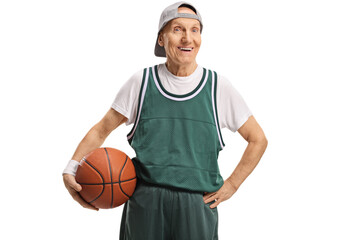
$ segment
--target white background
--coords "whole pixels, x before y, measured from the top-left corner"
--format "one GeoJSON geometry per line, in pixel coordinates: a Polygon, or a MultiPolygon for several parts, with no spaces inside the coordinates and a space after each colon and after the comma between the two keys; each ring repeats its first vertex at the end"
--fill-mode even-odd
{"type": "MultiPolygon", "coordinates": [[[[343,0],[259,1],[217,1],[193,0],[193,4],[200,10],[204,21],[203,42],[197,60],[203,66],[214,70],[227,77],[242,95],[268,138],[269,145],[260,163],[232,198],[219,206],[219,239],[261,240],[266,239],[286,240],[291,239],[360,239],[359,151],[359,92],[360,68],[360,5],[358,1],[343,0]]],[[[0,127],[1,149],[1,239],[118,239],[122,207],[97,212],[84,209],[71,198],[63,185],[61,173],[83,136],[105,114],[123,83],[135,72],[143,68],[164,62],[164,58],[157,58],[153,54],[158,22],[162,10],[174,1],[88,1],[71,0],[53,1],[49,0],[19,1],[0,1],[0,100],[1,122],[0,127]]],[[[226,146],[218,157],[223,178],[227,178],[240,160],[247,143],[239,134],[223,129],[223,136],[226,146]]],[[[119,148],[133,158],[134,152],[125,138],[132,126],[122,125],[109,136],[104,146],[119,148]]]]}

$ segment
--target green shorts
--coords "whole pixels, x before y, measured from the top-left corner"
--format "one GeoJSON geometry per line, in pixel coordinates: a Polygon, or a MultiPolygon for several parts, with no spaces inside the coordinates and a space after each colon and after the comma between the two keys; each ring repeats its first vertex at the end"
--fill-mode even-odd
{"type": "Polygon", "coordinates": [[[120,240],[218,240],[218,215],[217,208],[212,209],[209,207],[212,203],[205,204],[203,200],[203,195],[202,193],[173,189],[152,185],[139,181],[132,197],[124,205],[120,229],[120,240]]]}

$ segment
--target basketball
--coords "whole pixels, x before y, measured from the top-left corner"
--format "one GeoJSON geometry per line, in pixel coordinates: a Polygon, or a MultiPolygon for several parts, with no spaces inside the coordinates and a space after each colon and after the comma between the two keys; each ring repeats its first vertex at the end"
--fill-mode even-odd
{"type": "Polygon", "coordinates": [[[84,200],[95,207],[105,209],[118,207],[127,201],[132,195],[136,186],[136,175],[134,166],[130,158],[126,154],[119,150],[112,148],[98,148],[85,156],[82,160],[76,172],[76,181],[81,185],[82,189],[79,193],[84,200]]]}

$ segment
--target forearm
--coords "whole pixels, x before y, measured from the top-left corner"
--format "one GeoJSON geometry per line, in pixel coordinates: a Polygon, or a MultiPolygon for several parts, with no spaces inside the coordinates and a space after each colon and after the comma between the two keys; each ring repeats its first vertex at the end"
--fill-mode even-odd
{"type": "Polygon", "coordinates": [[[228,179],[231,184],[232,184],[237,190],[240,186],[251,173],[257,165],[261,158],[264,153],[267,146],[267,141],[265,138],[264,140],[255,142],[250,142],[245,150],[243,155],[239,163],[231,175],[228,179]]]}
{"type": "Polygon", "coordinates": [[[74,160],[80,161],[85,155],[94,150],[102,145],[105,140],[107,136],[107,135],[102,134],[101,131],[98,130],[98,126],[96,124],[94,127],[89,130],[89,131],[79,144],[75,151],[75,152],[72,158],[74,160]]]}

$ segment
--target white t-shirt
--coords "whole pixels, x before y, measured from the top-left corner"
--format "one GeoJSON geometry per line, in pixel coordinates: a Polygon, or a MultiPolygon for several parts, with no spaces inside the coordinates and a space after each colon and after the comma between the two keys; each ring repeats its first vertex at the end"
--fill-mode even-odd
{"type": "MultiPolygon", "coordinates": [[[[233,86],[228,79],[218,74],[217,89],[216,93],[218,117],[220,128],[227,128],[233,132],[236,132],[248,119],[252,114],[246,103],[238,91],[233,86]]],[[[136,118],[139,96],[143,75],[143,70],[140,70],[131,77],[128,80],[120,89],[111,107],[128,118],[126,125],[134,124],[136,118]]],[[[169,72],[165,64],[160,64],[158,67],[158,72],[161,83],[168,92],[178,95],[186,94],[194,90],[201,80],[203,73],[203,68],[199,65],[191,75],[184,77],[178,77],[169,72]]]]}

